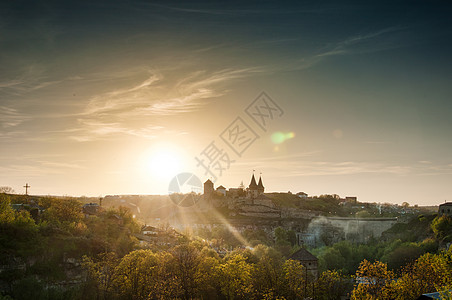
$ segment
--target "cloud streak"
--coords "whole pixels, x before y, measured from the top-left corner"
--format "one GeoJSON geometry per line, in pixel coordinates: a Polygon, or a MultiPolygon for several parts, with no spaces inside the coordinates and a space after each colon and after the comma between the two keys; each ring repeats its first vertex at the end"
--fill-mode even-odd
{"type": "Polygon", "coordinates": [[[10,129],[17,126],[30,119],[30,116],[27,115],[20,112],[17,109],[5,106],[0,106],[0,129],[10,129]]]}
{"type": "MultiPolygon", "coordinates": [[[[165,75],[158,71],[151,72],[147,71],[139,76],[135,75],[135,82],[91,97],[82,112],[76,115],[78,126],[77,130],[73,131],[69,138],[78,141],[90,141],[95,139],[111,137],[118,134],[123,134],[150,139],[155,138],[164,127],[157,124],[149,124],[150,117],[157,116],[157,117],[174,115],[198,111],[208,104],[210,100],[224,95],[227,91],[226,87],[231,81],[261,72],[260,68],[249,68],[235,69],[231,68],[218,71],[212,71],[202,70],[189,72],[182,80],[179,76],[165,75]]],[[[122,77],[118,75],[117,80],[122,81],[122,77]]]]}
{"type": "MultiPolygon", "coordinates": [[[[328,58],[347,55],[358,54],[373,53],[407,46],[407,43],[402,44],[399,37],[395,37],[408,27],[393,26],[365,34],[352,35],[313,52],[311,55],[306,55],[305,57],[293,58],[286,62],[284,61],[276,65],[267,65],[265,68],[267,72],[272,73],[291,71],[304,70],[312,67],[324,61],[328,58]]],[[[283,39],[281,42],[291,41],[297,39],[283,39]]]]}
{"type": "Polygon", "coordinates": [[[241,162],[235,163],[240,169],[263,168],[270,170],[272,174],[277,174],[281,177],[325,176],[372,174],[387,174],[399,176],[415,175],[418,176],[448,175],[452,174],[452,164],[448,165],[441,165],[429,163],[427,164],[423,161],[406,164],[394,164],[381,162],[381,163],[361,161],[341,161],[337,162],[331,161],[323,161],[309,160],[305,158],[317,156],[318,152],[310,152],[296,155],[277,157],[262,158],[245,162],[241,162]]]}

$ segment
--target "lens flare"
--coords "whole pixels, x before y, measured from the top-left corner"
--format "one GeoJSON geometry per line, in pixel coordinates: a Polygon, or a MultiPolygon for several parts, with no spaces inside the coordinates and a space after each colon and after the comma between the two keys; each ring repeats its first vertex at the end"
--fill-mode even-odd
{"type": "Polygon", "coordinates": [[[284,142],[289,139],[291,139],[295,137],[295,133],[293,132],[284,133],[282,132],[276,132],[271,135],[271,139],[274,144],[280,144],[284,142]]]}

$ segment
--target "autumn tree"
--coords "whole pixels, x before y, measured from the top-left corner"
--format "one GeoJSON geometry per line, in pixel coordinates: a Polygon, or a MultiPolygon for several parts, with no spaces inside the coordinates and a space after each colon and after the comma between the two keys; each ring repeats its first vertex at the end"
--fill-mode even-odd
{"type": "Polygon", "coordinates": [[[344,292],[348,290],[349,280],[350,277],[346,278],[342,274],[335,270],[322,272],[317,281],[315,281],[314,288],[315,293],[314,298],[321,300],[326,299],[324,300],[335,299],[340,299],[344,292]]]}
{"type": "Polygon", "coordinates": [[[387,299],[388,291],[386,286],[394,277],[394,273],[388,269],[386,264],[378,261],[372,263],[364,259],[359,266],[358,270],[356,272],[356,279],[358,283],[352,292],[352,299],[363,299],[387,299]]]}
{"type": "Polygon", "coordinates": [[[437,254],[433,254],[427,253],[418,258],[414,263],[406,266],[397,281],[393,281],[390,287],[393,291],[393,298],[398,299],[413,299],[422,294],[438,291],[439,292],[452,285],[452,272],[450,250],[448,252],[444,252],[437,254]]]}
{"type": "Polygon", "coordinates": [[[282,267],[283,271],[283,282],[285,289],[285,295],[287,295],[288,299],[302,299],[307,296],[307,292],[308,286],[307,278],[308,274],[306,269],[299,261],[290,259],[285,261],[282,267]]]}

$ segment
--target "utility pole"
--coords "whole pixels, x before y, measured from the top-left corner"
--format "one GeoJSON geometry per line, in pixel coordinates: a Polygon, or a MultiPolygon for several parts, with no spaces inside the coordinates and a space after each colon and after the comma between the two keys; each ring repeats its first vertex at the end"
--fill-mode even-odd
{"type": "Polygon", "coordinates": [[[306,273],[305,280],[305,296],[307,299],[308,289],[308,276],[307,272],[308,272],[307,268],[307,264],[306,263],[305,270],[305,275],[306,273]]]}

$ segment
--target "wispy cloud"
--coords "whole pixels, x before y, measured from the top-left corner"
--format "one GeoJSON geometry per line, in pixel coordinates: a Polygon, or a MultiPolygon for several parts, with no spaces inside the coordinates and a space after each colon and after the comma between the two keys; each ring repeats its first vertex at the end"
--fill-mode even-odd
{"type": "Polygon", "coordinates": [[[60,162],[48,161],[36,161],[39,163],[43,166],[54,168],[74,169],[84,169],[87,168],[79,164],[73,163],[60,162]]]}
{"type": "Polygon", "coordinates": [[[46,70],[43,66],[37,65],[32,64],[23,69],[19,74],[12,78],[0,78],[0,93],[7,95],[12,95],[19,96],[41,89],[57,84],[61,82],[61,80],[57,80],[51,79],[46,75],[46,70]]]}
{"type": "Polygon", "coordinates": [[[312,161],[279,161],[274,164],[273,168],[277,173],[279,169],[281,171],[284,169],[292,171],[286,172],[281,172],[280,177],[281,176],[286,177],[311,176],[342,175],[353,175],[369,173],[405,175],[411,172],[412,168],[409,166],[395,165],[365,162],[354,162],[350,161],[342,162],[312,161]]]}
{"type": "Polygon", "coordinates": [[[193,6],[192,7],[186,6],[172,6],[153,3],[146,3],[147,6],[151,6],[173,11],[193,14],[222,15],[240,16],[259,15],[266,15],[289,14],[297,14],[304,13],[315,14],[327,12],[330,9],[320,8],[296,8],[290,9],[278,7],[275,7],[267,9],[260,9],[256,8],[248,9],[243,8],[241,9],[228,9],[200,8],[193,6]]]}
{"type": "Polygon", "coordinates": [[[151,114],[166,115],[194,111],[206,104],[205,99],[214,98],[224,95],[225,89],[218,86],[223,83],[227,83],[231,80],[251,75],[259,72],[259,68],[247,68],[245,69],[226,69],[214,72],[202,71],[191,72],[182,79],[175,82],[170,78],[166,78],[161,74],[157,73],[148,75],[146,79],[139,82],[132,86],[114,90],[98,95],[92,97],[89,102],[85,110],[84,114],[92,116],[94,114],[106,114],[113,113],[129,117],[135,115],[153,115],[151,114]]]}
{"type": "Polygon", "coordinates": [[[3,174],[7,174],[11,177],[24,178],[35,177],[39,177],[47,175],[63,174],[67,174],[68,171],[78,169],[85,169],[84,161],[79,160],[75,160],[71,162],[67,162],[64,156],[59,154],[34,154],[30,155],[19,155],[15,157],[0,157],[0,172],[3,174]]]}
{"type": "MultiPolygon", "coordinates": [[[[390,27],[384,29],[366,34],[352,36],[302,58],[296,59],[291,58],[279,60],[275,65],[267,64],[257,65],[242,63],[226,68],[202,68],[192,62],[181,66],[169,63],[164,66],[157,64],[154,68],[132,67],[119,70],[97,71],[92,73],[74,74],[62,79],[48,77],[44,67],[37,65],[30,66],[18,76],[0,81],[0,94],[18,96],[52,87],[55,94],[62,91],[72,94],[73,86],[82,86],[89,90],[82,99],[62,101],[45,97],[39,100],[47,105],[61,106],[68,105],[67,108],[56,110],[38,110],[32,115],[22,113],[19,106],[3,105],[0,112],[0,127],[3,131],[0,137],[5,138],[12,137],[11,130],[32,118],[65,118],[72,127],[60,128],[60,132],[65,131],[70,139],[84,141],[121,135],[127,135],[153,139],[164,126],[153,117],[175,115],[194,112],[202,109],[214,99],[226,95],[230,90],[234,80],[255,76],[272,74],[280,72],[310,68],[329,57],[367,51],[368,52],[388,46],[385,37],[404,28],[390,27]]],[[[291,43],[297,41],[297,37],[289,37],[278,39],[267,39],[259,42],[265,44],[291,43]]],[[[202,62],[200,56],[207,48],[202,48],[188,53],[202,62]]],[[[40,132],[39,139],[48,140],[51,132],[40,132]]],[[[57,138],[62,138],[56,133],[57,138]]]]}
{"type": "Polygon", "coordinates": [[[316,55],[316,57],[324,57],[340,55],[362,53],[367,53],[376,52],[389,49],[401,47],[401,43],[396,43],[390,38],[390,34],[397,33],[407,28],[405,27],[394,26],[386,28],[376,31],[365,34],[355,35],[334,44],[324,51],[316,55]]]}
{"type": "Polygon", "coordinates": [[[0,106],[0,129],[10,129],[11,127],[15,127],[26,121],[30,119],[30,116],[27,115],[14,108],[5,106],[0,106]]]}
{"type": "Polygon", "coordinates": [[[73,139],[79,141],[86,141],[121,134],[136,136],[144,138],[154,138],[164,127],[157,124],[149,124],[149,117],[156,116],[166,116],[192,112],[202,109],[212,99],[224,95],[227,91],[226,87],[232,80],[248,76],[260,72],[259,68],[246,68],[242,69],[226,69],[218,71],[210,71],[204,70],[188,72],[185,77],[170,75],[165,75],[160,72],[145,71],[145,74],[135,74],[135,82],[91,97],[83,111],[77,115],[78,129],[69,136],[73,139]]]}
{"type": "Polygon", "coordinates": [[[93,141],[94,140],[107,139],[118,134],[122,134],[140,137],[142,138],[151,139],[155,138],[157,135],[156,133],[165,128],[161,126],[147,126],[134,129],[123,126],[118,123],[105,123],[94,120],[79,119],[80,124],[80,128],[72,132],[68,137],[73,140],[81,142],[93,141]]]}
{"type": "MultiPolygon", "coordinates": [[[[312,53],[299,58],[291,58],[290,61],[283,61],[276,65],[268,65],[264,68],[269,72],[273,73],[277,72],[295,70],[302,70],[310,68],[324,61],[328,58],[339,56],[357,54],[371,53],[408,46],[400,42],[400,40],[396,35],[406,29],[405,27],[394,26],[363,34],[351,35],[341,40],[332,43],[312,53]]],[[[286,42],[289,40],[285,39],[280,42],[286,42]]]]}
{"type": "Polygon", "coordinates": [[[309,152],[296,155],[255,159],[244,162],[233,163],[241,169],[262,168],[271,170],[272,174],[279,174],[276,176],[287,177],[320,176],[341,175],[376,174],[389,174],[401,176],[410,175],[422,176],[441,175],[448,175],[452,174],[452,165],[446,165],[436,164],[430,161],[421,161],[403,164],[392,163],[357,161],[319,161],[308,158],[314,158],[320,152],[309,152]]]}

